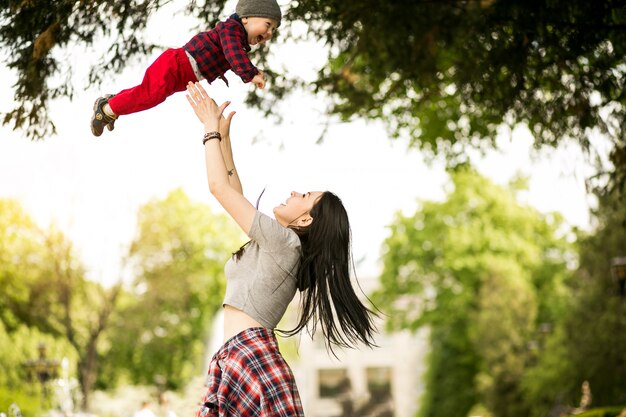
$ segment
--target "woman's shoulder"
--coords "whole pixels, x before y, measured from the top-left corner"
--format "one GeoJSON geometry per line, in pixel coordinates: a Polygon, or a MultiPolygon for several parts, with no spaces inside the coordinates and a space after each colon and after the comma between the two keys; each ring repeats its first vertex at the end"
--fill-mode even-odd
{"type": "Polygon", "coordinates": [[[253,240],[258,243],[261,248],[265,247],[272,248],[290,246],[288,247],[298,248],[301,246],[299,238],[295,231],[282,225],[275,219],[257,210],[250,230],[249,237],[253,240]]]}

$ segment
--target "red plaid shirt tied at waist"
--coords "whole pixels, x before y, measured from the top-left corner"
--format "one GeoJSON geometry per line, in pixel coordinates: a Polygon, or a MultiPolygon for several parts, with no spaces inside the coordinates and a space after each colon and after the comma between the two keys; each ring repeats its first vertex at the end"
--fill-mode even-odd
{"type": "Polygon", "coordinates": [[[201,406],[198,411],[196,417],[304,417],[304,413],[294,377],[289,366],[280,353],[277,340],[271,329],[257,327],[245,330],[227,341],[214,356],[209,366],[207,391],[201,402],[201,406]]]}
{"type": "Polygon", "coordinates": [[[251,48],[248,42],[246,30],[237,15],[233,14],[227,20],[218,23],[214,29],[195,35],[188,43],[184,45],[184,49],[193,57],[197,64],[200,72],[209,83],[220,77],[228,85],[224,73],[230,69],[240,77],[244,83],[250,82],[255,75],[259,73],[258,69],[251,63],[247,55],[251,48]]]}

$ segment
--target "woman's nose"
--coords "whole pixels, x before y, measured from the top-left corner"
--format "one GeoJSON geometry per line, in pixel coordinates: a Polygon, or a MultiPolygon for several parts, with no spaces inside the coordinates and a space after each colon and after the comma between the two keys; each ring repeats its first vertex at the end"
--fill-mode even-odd
{"type": "Polygon", "coordinates": [[[293,190],[290,194],[291,197],[294,197],[297,193],[294,191],[293,190]]]}

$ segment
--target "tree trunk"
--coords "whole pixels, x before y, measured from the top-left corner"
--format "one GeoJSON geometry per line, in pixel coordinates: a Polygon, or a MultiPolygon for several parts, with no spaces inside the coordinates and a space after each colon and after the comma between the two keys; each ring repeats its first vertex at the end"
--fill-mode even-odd
{"type": "Polygon", "coordinates": [[[79,358],[78,363],[78,368],[79,380],[82,397],[81,409],[84,411],[89,411],[90,403],[90,393],[95,383],[97,372],[97,355],[96,346],[97,338],[90,340],[83,357],[79,358]]]}

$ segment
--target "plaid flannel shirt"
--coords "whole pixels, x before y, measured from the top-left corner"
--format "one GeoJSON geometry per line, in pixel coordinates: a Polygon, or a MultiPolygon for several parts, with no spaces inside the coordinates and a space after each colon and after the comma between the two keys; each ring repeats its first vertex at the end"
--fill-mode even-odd
{"type": "Polygon", "coordinates": [[[201,406],[198,411],[196,417],[304,417],[304,413],[294,377],[290,368],[280,353],[277,340],[271,328],[248,328],[227,341],[214,356],[209,366],[207,391],[201,402],[201,406]]]}
{"type": "Polygon", "coordinates": [[[195,35],[183,48],[193,57],[197,64],[200,72],[210,83],[219,77],[228,85],[224,73],[230,69],[238,75],[244,83],[250,82],[255,75],[259,73],[258,69],[251,63],[247,55],[251,48],[248,42],[247,33],[238,15],[234,14],[223,22],[219,22],[214,29],[195,35]]]}

